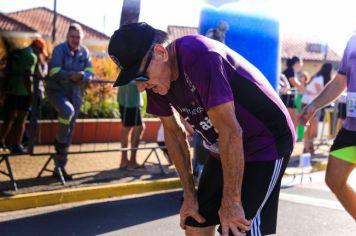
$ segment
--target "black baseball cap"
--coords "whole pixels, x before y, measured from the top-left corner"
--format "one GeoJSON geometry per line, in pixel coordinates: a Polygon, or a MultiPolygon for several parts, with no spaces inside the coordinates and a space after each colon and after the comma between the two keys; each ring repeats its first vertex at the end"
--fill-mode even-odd
{"type": "Polygon", "coordinates": [[[137,77],[138,71],[143,59],[147,52],[150,48],[153,43],[155,35],[155,29],[143,21],[139,23],[133,23],[125,25],[116,30],[112,36],[111,36],[108,48],[108,52],[112,60],[119,66],[121,70],[119,75],[117,79],[114,84],[114,87],[125,85],[137,77]]]}

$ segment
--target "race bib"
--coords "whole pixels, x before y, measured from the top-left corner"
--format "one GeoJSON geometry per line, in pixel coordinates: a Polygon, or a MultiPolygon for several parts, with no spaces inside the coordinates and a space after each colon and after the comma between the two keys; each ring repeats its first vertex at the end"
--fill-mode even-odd
{"type": "Polygon", "coordinates": [[[347,95],[346,103],[347,105],[347,117],[351,117],[356,118],[356,92],[348,92],[347,95]]]}

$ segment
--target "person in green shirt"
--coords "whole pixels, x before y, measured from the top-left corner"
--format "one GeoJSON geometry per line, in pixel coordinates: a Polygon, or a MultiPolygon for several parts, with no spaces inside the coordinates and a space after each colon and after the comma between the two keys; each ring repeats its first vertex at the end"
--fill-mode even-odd
{"type": "Polygon", "coordinates": [[[12,140],[7,140],[7,143],[10,144],[10,151],[13,153],[23,153],[25,151],[21,143],[25,129],[25,125],[30,109],[32,98],[32,92],[31,87],[32,81],[32,77],[35,71],[38,60],[39,54],[46,54],[46,43],[43,39],[39,38],[34,40],[30,46],[22,49],[15,49],[9,53],[6,69],[6,75],[7,79],[6,86],[6,96],[4,104],[4,123],[0,132],[0,150],[5,151],[7,148],[5,142],[11,130],[13,130],[14,135],[12,140]]]}
{"type": "MultiPolygon", "coordinates": [[[[137,148],[144,131],[144,124],[142,120],[141,112],[143,105],[143,95],[137,89],[136,85],[134,81],[124,86],[120,87],[118,94],[119,109],[122,121],[121,140],[121,148],[128,148],[129,138],[131,134],[131,148],[137,148]]],[[[131,153],[130,160],[128,160],[128,156],[127,151],[122,151],[122,157],[121,162],[119,168],[122,169],[130,168],[134,169],[140,167],[136,160],[136,156],[137,150],[132,150],[131,153]]]]}

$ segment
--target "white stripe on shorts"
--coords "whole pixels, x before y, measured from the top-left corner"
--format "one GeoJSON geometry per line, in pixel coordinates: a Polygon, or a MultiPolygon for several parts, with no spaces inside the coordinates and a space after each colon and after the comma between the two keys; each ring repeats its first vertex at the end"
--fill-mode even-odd
{"type": "Polygon", "coordinates": [[[276,160],[274,168],[274,170],[269,186],[268,190],[265,197],[256,214],[252,221],[251,232],[251,236],[258,236],[262,235],[261,232],[260,228],[261,222],[260,215],[263,208],[265,204],[269,198],[271,194],[274,189],[280,173],[283,161],[283,158],[276,160]]]}

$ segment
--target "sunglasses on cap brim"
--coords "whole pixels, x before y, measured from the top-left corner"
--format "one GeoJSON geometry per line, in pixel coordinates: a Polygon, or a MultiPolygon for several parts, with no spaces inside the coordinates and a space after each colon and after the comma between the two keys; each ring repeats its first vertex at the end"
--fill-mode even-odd
{"type": "Polygon", "coordinates": [[[137,77],[133,80],[136,81],[141,82],[145,82],[149,80],[150,79],[146,76],[140,76],[138,77],[137,77]]]}
{"type": "Polygon", "coordinates": [[[151,47],[149,51],[149,54],[148,54],[146,62],[143,70],[142,73],[138,74],[136,78],[133,80],[138,81],[144,82],[149,80],[149,77],[147,75],[147,70],[150,63],[152,59],[153,53],[153,47],[151,47]]]}

